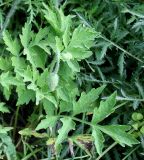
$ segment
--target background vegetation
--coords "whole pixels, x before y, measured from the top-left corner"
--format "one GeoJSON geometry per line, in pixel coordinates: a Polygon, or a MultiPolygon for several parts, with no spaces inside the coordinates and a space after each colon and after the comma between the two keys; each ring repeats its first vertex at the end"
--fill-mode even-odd
{"type": "Polygon", "coordinates": [[[143,117],[144,111],[143,107],[144,95],[144,90],[143,86],[144,82],[143,74],[144,62],[144,4],[142,0],[75,0],[48,0],[0,0],[0,96],[0,159],[17,160],[26,160],[77,159],[132,160],[138,160],[143,158],[144,152],[144,124],[143,117]]]}

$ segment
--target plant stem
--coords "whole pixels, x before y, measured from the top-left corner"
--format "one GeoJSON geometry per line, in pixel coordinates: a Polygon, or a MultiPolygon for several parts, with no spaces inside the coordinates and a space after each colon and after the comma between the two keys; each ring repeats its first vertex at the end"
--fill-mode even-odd
{"type": "Polygon", "coordinates": [[[20,106],[17,106],[16,112],[15,114],[14,127],[13,134],[13,138],[15,141],[16,128],[19,114],[19,110],[20,106]]]}
{"type": "MultiPolygon", "coordinates": [[[[118,142],[116,142],[112,143],[100,156],[95,160],[100,160],[105,154],[118,144],[118,142]]],[[[136,130],[132,129],[127,133],[132,133],[136,130]]],[[[144,121],[143,123],[142,121],[139,127],[140,127],[144,125],[144,121]]]]}
{"type": "Polygon", "coordinates": [[[125,156],[122,160],[126,160],[132,153],[140,147],[140,145],[139,145],[135,147],[130,153],[125,156]]]}
{"type": "Polygon", "coordinates": [[[133,58],[142,63],[144,63],[142,60],[133,55],[131,55],[133,54],[129,52],[118,45],[104,36],[102,35],[100,35],[100,37],[114,46],[128,55],[133,58]]]}
{"type": "Polygon", "coordinates": [[[22,0],[15,0],[14,2],[13,0],[12,6],[7,15],[4,23],[2,28],[0,32],[0,40],[1,40],[3,32],[4,32],[8,25],[12,16],[13,16],[16,10],[18,5],[21,1],[22,0]]]}
{"type": "MultiPolygon", "coordinates": [[[[104,36],[100,33],[100,36],[99,34],[98,38],[102,38],[104,40],[108,42],[117,48],[122,51],[126,54],[133,58],[142,63],[144,63],[144,61],[143,61],[135,56],[131,53],[124,49],[114,42],[110,40],[104,36]]],[[[76,13],[80,19],[84,22],[84,24],[91,28],[93,28],[93,26],[82,16],[78,13],[76,11],[76,13]]]]}
{"type": "Polygon", "coordinates": [[[21,160],[27,160],[31,158],[29,157],[31,157],[37,153],[38,152],[42,150],[42,148],[38,149],[37,149],[26,156],[21,160]]]}
{"type": "Polygon", "coordinates": [[[107,148],[96,160],[100,160],[106,153],[118,144],[119,143],[115,142],[107,148]]]}

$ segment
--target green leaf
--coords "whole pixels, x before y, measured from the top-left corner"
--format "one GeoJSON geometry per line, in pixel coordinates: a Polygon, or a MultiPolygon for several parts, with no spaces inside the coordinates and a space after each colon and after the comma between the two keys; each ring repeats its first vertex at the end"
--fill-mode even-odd
{"type": "Polygon", "coordinates": [[[66,53],[70,53],[71,54],[73,58],[75,58],[79,60],[87,58],[92,55],[92,52],[89,50],[93,45],[95,37],[95,31],[91,28],[83,27],[80,25],[79,27],[75,29],[72,35],[72,37],[68,46],[65,50],[64,52],[66,53]]]}
{"type": "Polygon", "coordinates": [[[80,72],[80,67],[77,61],[73,60],[69,60],[71,61],[67,61],[68,66],[72,69],[73,72],[80,72]]]}
{"type": "Polygon", "coordinates": [[[1,134],[0,132],[0,138],[2,142],[2,143],[4,146],[4,152],[7,157],[8,160],[17,160],[16,150],[11,138],[6,134],[1,134]]]}
{"type": "Polygon", "coordinates": [[[7,71],[11,69],[12,68],[11,63],[11,62],[10,58],[6,58],[0,57],[0,69],[4,71],[7,71]]]}
{"type": "Polygon", "coordinates": [[[27,66],[27,69],[23,70],[25,69],[19,69],[15,72],[17,72],[19,76],[23,77],[23,81],[26,82],[32,82],[33,80],[33,72],[30,66],[27,66]]]}
{"type": "Polygon", "coordinates": [[[74,130],[75,128],[75,122],[69,117],[65,117],[60,119],[63,124],[63,127],[62,125],[61,129],[58,130],[59,135],[58,136],[56,140],[56,144],[55,142],[56,147],[62,143],[67,137],[70,130],[74,130]]]}
{"type": "Polygon", "coordinates": [[[61,114],[63,112],[68,112],[72,111],[73,108],[72,103],[63,101],[61,101],[60,104],[60,110],[61,114]]]}
{"type": "Polygon", "coordinates": [[[44,40],[48,35],[49,30],[46,26],[45,28],[40,28],[33,41],[31,44],[32,45],[39,45],[40,41],[44,40]]]}
{"type": "Polygon", "coordinates": [[[40,68],[44,69],[47,55],[46,54],[40,47],[35,46],[35,47],[28,48],[24,50],[24,55],[28,56],[27,57],[27,60],[31,63],[34,68],[40,68]]]}
{"type": "Polygon", "coordinates": [[[24,129],[19,131],[19,134],[23,136],[29,136],[29,137],[33,136],[37,138],[48,138],[48,135],[45,133],[39,133],[35,131],[30,128],[26,128],[24,129]]]}
{"type": "Polygon", "coordinates": [[[6,133],[14,128],[11,127],[3,127],[1,124],[0,126],[0,134],[8,134],[6,133]]]}
{"type": "Polygon", "coordinates": [[[3,38],[5,43],[7,46],[7,50],[11,52],[12,54],[16,56],[19,55],[20,50],[20,46],[18,40],[17,39],[13,40],[12,40],[11,36],[8,31],[5,31],[3,34],[3,38]]]}
{"type": "Polygon", "coordinates": [[[96,56],[99,61],[103,59],[106,54],[107,50],[110,45],[110,43],[106,42],[104,43],[103,44],[101,51],[96,52],[96,56]]]}
{"type": "Polygon", "coordinates": [[[5,103],[1,102],[0,103],[0,112],[5,113],[10,113],[9,109],[5,106],[5,103]]]}
{"type": "Polygon", "coordinates": [[[16,103],[17,107],[19,105],[28,104],[31,100],[34,101],[35,99],[35,92],[32,90],[28,90],[24,87],[26,86],[19,86],[19,88],[18,86],[16,90],[18,95],[17,105],[16,103]]]}
{"type": "Polygon", "coordinates": [[[75,102],[73,106],[73,114],[75,115],[81,113],[87,112],[90,111],[90,105],[94,102],[99,98],[99,96],[102,92],[105,87],[105,85],[102,86],[96,89],[92,88],[94,89],[90,89],[92,90],[87,93],[83,92],[82,92],[81,96],[78,101],[79,102],[75,102]]]}
{"type": "Polygon", "coordinates": [[[50,116],[54,115],[55,109],[55,105],[53,103],[46,99],[44,99],[40,102],[42,102],[44,110],[45,110],[47,116],[50,116]]]}
{"type": "Polygon", "coordinates": [[[62,89],[62,87],[58,87],[56,91],[57,93],[57,97],[58,95],[59,99],[63,99],[61,100],[69,102],[70,100],[69,93],[67,89],[63,87],[62,89]]]}
{"type": "Polygon", "coordinates": [[[60,38],[59,37],[55,37],[56,45],[56,51],[57,51],[61,52],[64,48],[64,47],[60,38]]]}
{"type": "Polygon", "coordinates": [[[66,29],[67,29],[71,22],[71,17],[69,16],[65,16],[62,10],[63,9],[59,9],[52,7],[54,8],[51,8],[47,6],[44,4],[45,9],[43,10],[45,17],[54,30],[59,34],[64,33],[66,29]]]}
{"type": "Polygon", "coordinates": [[[12,67],[13,65],[15,69],[26,69],[27,67],[25,59],[21,57],[12,57],[11,59],[12,63],[12,67]]]}
{"type": "Polygon", "coordinates": [[[92,129],[92,135],[94,138],[94,142],[97,152],[99,155],[102,154],[102,151],[104,147],[104,142],[105,140],[102,133],[98,128],[94,127],[92,129]]]}
{"type": "Polygon", "coordinates": [[[15,86],[23,85],[23,84],[20,80],[15,77],[14,77],[8,72],[4,73],[3,72],[0,76],[0,81],[1,85],[7,89],[8,90],[10,89],[8,88],[12,85],[17,85],[15,86]]]}
{"type": "Polygon", "coordinates": [[[71,35],[70,30],[70,24],[68,23],[69,24],[65,30],[63,36],[63,42],[65,47],[67,48],[68,45],[70,40],[70,33],[71,35]]]}
{"type": "Polygon", "coordinates": [[[106,101],[101,101],[100,104],[99,108],[95,108],[94,110],[93,119],[92,117],[92,122],[93,124],[98,123],[105,119],[107,117],[112,113],[113,113],[115,109],[114,106],[116,102],[116,92],[115,92],[110,96],[108,97],[106,101]]]}
{"type": "Polygon", "coordinates": [[[132,134],[126,133],[126,131],[130,129],[130,126],[120,125],[109,125],[107,126],[98,126],[98,127],[101,131],[105,133],[111,137],[116,141],[123,146],[125,146],[125,144],[129,146],[131,146],[135,144],[138,144],[139,143],[138,140],[135,139],[132,134]]]}
{"type": "Polygon", "coordinates": [[[49,73],[47,68],[42,72],[44,73],[41,73],[38,77],[37,81],[37,85],[41,88],[46,88],[48,85],[48,79],[49,73]]]}
{"type": "Polygon", "coordinates": [[[25,25],[22,30],[22,35],[21,33],[20,38],[21,42],[25,49],[26,48],[27,48],[29,43],[31,39],[31,32],[32,34],[31,28],[31,24],[25,23],[25,25]]]}
{"type": "Polygon", "coordinates": [[[49,127],[54,127],[57,121],[58,117],[56,116],[47,116],[46,119],[41,120],[41,121],[38,125],[35,130],[37,131],[41,129],[47,129],[49,127]]]}

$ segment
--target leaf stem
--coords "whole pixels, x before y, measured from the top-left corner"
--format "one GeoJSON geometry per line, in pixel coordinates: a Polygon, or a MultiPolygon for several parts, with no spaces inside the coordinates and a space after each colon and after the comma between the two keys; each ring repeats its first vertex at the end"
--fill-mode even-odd
{"type": "Polygon", "coordinates": [[[142,63],[144,63],[142,60],[133,55],[131,55],[133,54],[129,52],[121,47],[117,44],[105,37],[106,36],[100,35],[100,39],[101,38],[108,42],[114,46],[128,55],[133,58],[142,63]]]}
{"type": "MultiPolygon", "coordinates": [[[[100,33],[100,36],[99,34],[98,38],[102,38],[104,40],[108,42],[117,48],[122,51],[126,54],[133,58],[142,63],[144,63],[144,61],[143,61],[137,57],[135,56],[131,53],[124,49],[114,42],[110,40],[104,36],[100,33]]],[[[91,24],[82,16],[77,12],[76,11],[77,16],[83,21],[86,26],[93,28],[91,24]]]]}

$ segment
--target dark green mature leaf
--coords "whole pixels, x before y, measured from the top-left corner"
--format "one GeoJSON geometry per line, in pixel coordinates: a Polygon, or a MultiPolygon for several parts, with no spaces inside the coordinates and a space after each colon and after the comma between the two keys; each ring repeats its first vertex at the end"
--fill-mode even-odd
{"type": "Polygon", "coordinates": [[[134,136],[128,133],[125,132],[131,128],[129,126],[121,125],[109,125],[107,126],[99,126],[98,128],[103,132],[109,135],[110,136],[116,141],[123,146],[126,144],[126,145],[131,146],[135,144],[138,144],[139,143],[138,140],[137,140],[133,137],[134,136]]]}
{"type": "Polygon", "coordinates": [[[114,106],[116,102],[116,92],[115,92],[110,96],[108,97],[106,101],[101,101],[100,104],[99,108],[95,108],[94,111],[93,117],[92,119],[92,123],[98,123],[105,119],[107,117],[113,112],[114,112],[115,108],[114,110],[114,106]]]}
{"type": "Polygon", "coordinates": [[[96,56],[99,61],[103,59],[106,54],[107,50],[110,45],[110,43],[106,42],[104,43],[103,44],[101,51],[96,52],[96,56]]]}
{"type": "Polygon", "coordinates": [[[81,96],[78,101],[79,102],[75,102],[73,105],[73,114],[75,115],[81,113],[87,112],[90,111],[90,106],[94,101],[95,103],[95,100],[99,98],[99,96],[102,92],[105,87],[105,85],[102,86],[96,89],[92,88],[94,89],[90,89],[92,90],[87,93],[83,92],[82,92],[81,96]]]}
{"type": "Polygon", "coordinates": [[[75,122],[69,117],[65,117],[60,119],[63,124],[63,127],[62,125],[61,129],[58,130],[59,135],[58,136],[56,140],[56,145],[55,143],[56,147],[62,143],[67,137],[70,130],[74,130],[75,128],[75,122]]]}
{"type": "Polygon", "coordinates": [[[101,154],[104,147],[104,143],[103,145],[105,139],[104,138],[102,133],[98,128],[94,127],[92,129],[92,136],[94,137],[94,141],[97,152],[99,155],[101,154]]]}

